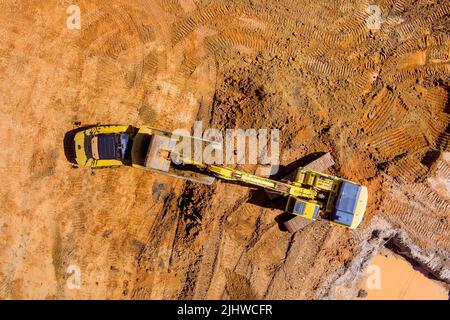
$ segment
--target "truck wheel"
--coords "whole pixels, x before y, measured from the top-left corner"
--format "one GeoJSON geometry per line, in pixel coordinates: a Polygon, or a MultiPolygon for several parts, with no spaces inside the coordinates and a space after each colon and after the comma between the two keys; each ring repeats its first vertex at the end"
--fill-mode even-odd
{"type": "Polygon", "coordinates": [[[307,226],[311,221],[307,219],[300,216],[296,216],[291,219],[287,221],[283,222],[284,227],[287,229],[289,233],[294,233],[307,226]]]}

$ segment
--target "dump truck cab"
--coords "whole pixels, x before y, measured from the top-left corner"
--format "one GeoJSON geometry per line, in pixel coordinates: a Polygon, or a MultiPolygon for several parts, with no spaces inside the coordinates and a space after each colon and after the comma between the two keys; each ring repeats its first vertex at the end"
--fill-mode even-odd
{"type": "Polygon", "coordinates": [[[94,126],[78,132],[74,136],[75,162],[81,166],[87,166],[93,168],[108,168],[126,165],[130,162],[130,156],[135,128],[128,126],[94,126]]]}
{"type": "Polygon", "coordinates": [[[159,156],[159,151],[171,149],[169,145],[162,145],[171,141],[169,133],[159,130],[152,129],[147,127],[136,128],[132,126],[110,126],[96,126],[77,132],[74,137],[75,159],[77,164],[95,169],[99,168],[125,166],[127,165],[144,169],[151,169],[167,171],[170,164],[159,156]],[[150,149],[153,153],[149,154],[150,149]]]}

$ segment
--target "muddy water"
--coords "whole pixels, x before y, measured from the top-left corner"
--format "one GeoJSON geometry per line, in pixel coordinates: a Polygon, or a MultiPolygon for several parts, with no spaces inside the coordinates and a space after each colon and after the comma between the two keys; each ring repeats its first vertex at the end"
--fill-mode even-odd
{"type": "Polygon", "coordinates": [[[448,300],[448,291],[439,282],[429,279],[419,271],[414,269],[412,265],[403,258],[393,254],[382,253],[375,257],[372,262],[366,273],[365,284],[364,288],[368,294],[364,299],[371,300],[381,299],[398,300],[419,299],[448,300]]]}

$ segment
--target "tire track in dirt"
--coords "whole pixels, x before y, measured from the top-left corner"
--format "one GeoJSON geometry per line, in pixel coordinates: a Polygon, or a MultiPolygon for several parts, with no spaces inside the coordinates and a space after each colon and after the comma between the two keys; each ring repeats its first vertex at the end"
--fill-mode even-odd
{"type": "Polygon", "coordinates": [[[230,252],[223,247],[226,246],[224,239],[224,226],[226,217],[231,213],[235,212],[242,206],[243,206],[248,196],[244,195],[234,203],[229,203],[225,206],[222,205],[221,211],[224,210],[224,213],[215,218],[212,223],[211,233],[208,237],[208,241],[202,251],[202,257],[201,262],[195,283],[195,288],[193,294],[193,298],[197,299],[212,298],[218,298],[223,295],[218,296],[217,287],[211,288],[211,285],[217,275],[217,272],[221,272],[224,267],[223,264],[225,261],[225,266],[230,264],[233,265],[232,261],[236,255],[239,255],[239,252],[230,252]],[[231,258],[228,254],[232,254],[231,258]],[[213,292],[209,293],[211,289],[213,292]]]}
{"type": "Polygon", "coordinates": [[[12,298],[16,294],[14,291],[14,283],[18,276],[17,271],[21,268],[22,261],[26,252],[26,246],[28,239],[27,235],[25,234],[20,237],[20,238],[14,250],[12,257],[8,262],[6,267],[2,268],[2,279],[0,282],[0,298],[5,299],[12,298]]]}
{"type": "Polygon", "coordinates": [[[307,282],[310,275],[309,270],[314,264],[314,262],[320,253],[321,248],[329,235],[330,229],[329,225],[321,223],[317,223],[308,225],[303,232],[299,232],[293,235],[288,251],[286,253],[285,261],[274,274],[273,278],[263,298],[270,299],[298,299],[307,294],[309,282],[307,282]]]}
{"type": "Polygon", "coordinates": [[[175,233],[177,230],[178,219],[176,212],[177,200],[174,191],[171,191],[163,201],[162,207],[155,217],[153,224],[150,228],[148,234],[148,238],[145,245],[137,256],[137,263],[138,273],[130,297],[133,299],[150,299],[154,296],[160,296],[166,289],[163,278],[164,274],[167,273],[170,267],[170,262],[173,244],[175,233]]]}

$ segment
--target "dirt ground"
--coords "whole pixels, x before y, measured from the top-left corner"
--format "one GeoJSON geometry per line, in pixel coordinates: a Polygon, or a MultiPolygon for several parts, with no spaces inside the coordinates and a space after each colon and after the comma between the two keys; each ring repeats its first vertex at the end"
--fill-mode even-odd
{"type": "Polygon", "coordinates": [[[382,246],[410,258],[443,284],[450,284],[450,147],[449,143],[450,3],[446,0],[350,0],[284,1],[246,0],[226,1],[167,0],[115,1],[77,1],[81,14],[81,30],[66,28],[67,10],[73,1],[0,1],[0,118],[2,147],[0,153],[0,298],[85,299],[241,299],[245,298],[302,299],[355,299],[366,267],[382,246]],[[210,187],[130,168],[96,171],[94,175],[87,169],[73,169],[64,156],[63,138],[77,120],[84,124],[113,123],[145,125],[168,130],[191,127],[196,119],[213,128],[280,128],[282,166],[317,152],[330,152],[337,163],[330,172],[369,187],[369,206],[361,228],[353,231],[331,225],[323,221],[309,224],[294,235],[282,231],[276,219],[282,212],[271,207],[261,191],[219,181],[210,187]],[[368,5],[377,4],[381,11],[381,30],[368,30],[368,5]],[[80,286],[72,286],[75,275],[80,275],[80,286]]]}

